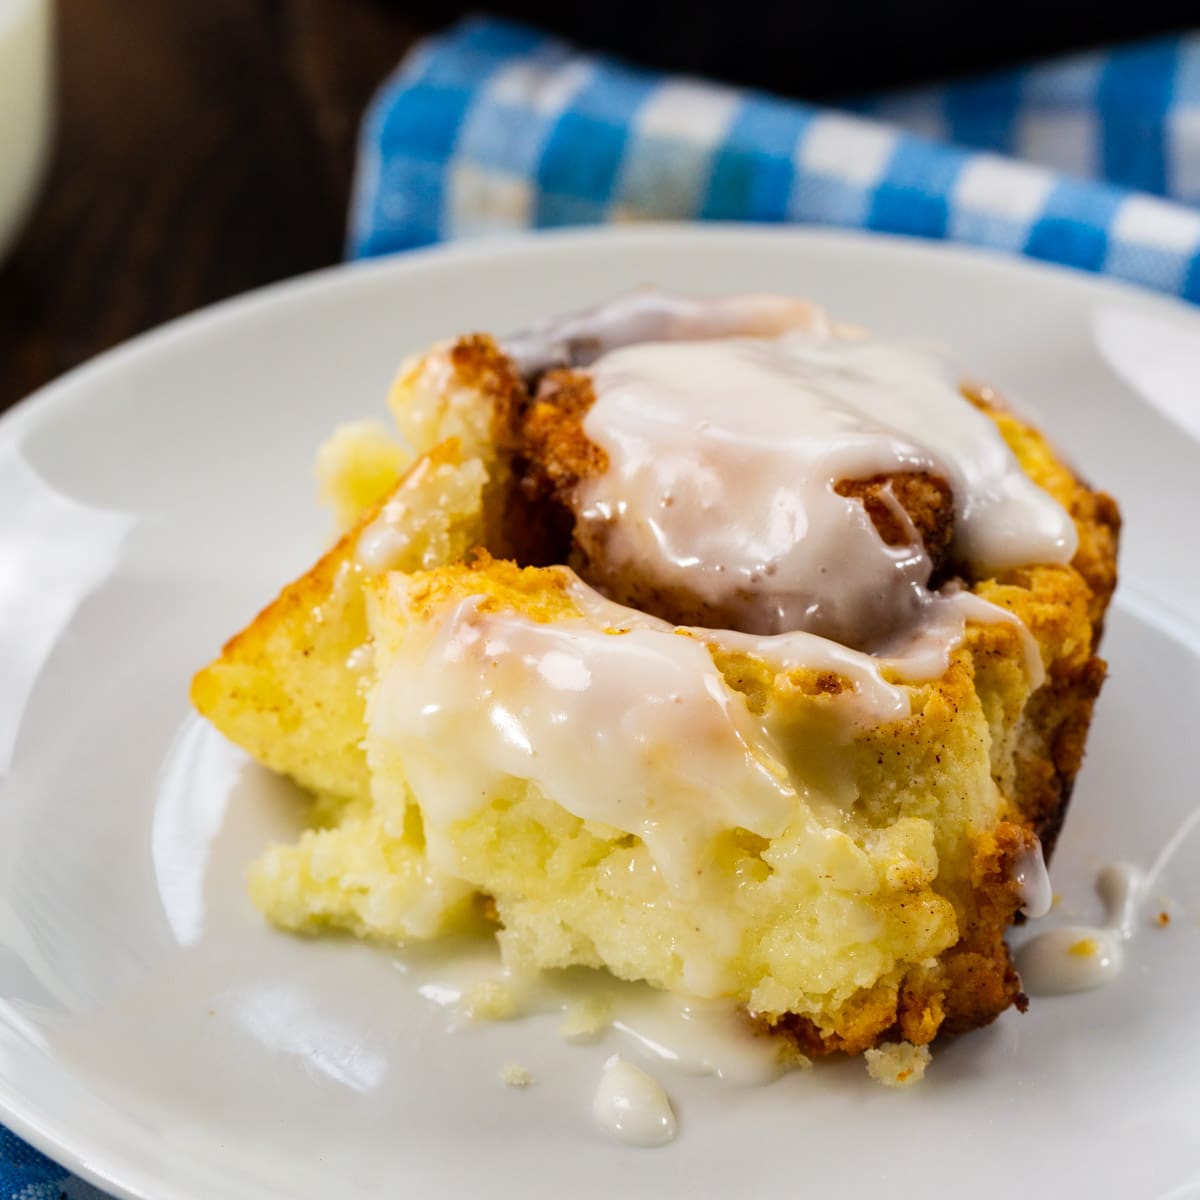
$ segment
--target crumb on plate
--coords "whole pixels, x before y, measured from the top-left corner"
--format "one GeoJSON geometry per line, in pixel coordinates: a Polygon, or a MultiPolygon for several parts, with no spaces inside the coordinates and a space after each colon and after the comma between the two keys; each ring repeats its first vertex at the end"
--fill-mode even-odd
{"type": "Polygon", "coordinates": [[[465,989],[459,1004],[460,1010],[473,1021],[499,1021],[509,1019],[516,1015],[518,1006],[515,991],[508,983],[497,980],[487,980],[476,983],[465,989]]]}
{"type": "Polygon", "coordinates": [[[598,1036],[610,1022],[612,1017],[612,1004],[608,998],[596,996],[577,1001],[568,1006],[559,1030],[561,1036],[568,1041],[586,1041],[598,1036]]]}
{"type": "Polygon", "coordinates": [[[889,1043],[865,1051],[867,1071],[872,1078],[888,1087],[908,1087],[922,1080],[932,1056],[927,1045],[914,1045],[908,1042],[889,1043]]]}
{"type": "Polygon", "coordinates": [[[501,1073],[502,1080],[508,1086],[520,1089],[528,1088],[536,1081],[534,1076],[524,1067],[515,1063],[509,1063],[504,1066],[501,1073]]]}

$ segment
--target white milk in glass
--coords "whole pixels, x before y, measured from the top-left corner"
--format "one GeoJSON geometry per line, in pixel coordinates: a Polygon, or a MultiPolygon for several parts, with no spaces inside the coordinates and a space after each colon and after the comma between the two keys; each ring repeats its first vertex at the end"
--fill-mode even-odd
{"type": "Polygon", "coordinates": [[[0,253],[6,250],[30,207],[48,154],[52,109],[51,68],[52,17],[50,0],[0,0],[0,253]]]}

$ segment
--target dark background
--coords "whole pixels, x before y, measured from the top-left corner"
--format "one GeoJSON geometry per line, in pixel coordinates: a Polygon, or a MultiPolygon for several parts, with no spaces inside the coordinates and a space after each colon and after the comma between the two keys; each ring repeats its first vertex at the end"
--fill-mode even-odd
{"type": "MultiPolygon", "coordinates": [[[[463,6],[440,0],[59,0],[59,132],[52,168],[32,221],[0,272],[0,409],[88,357],[166,319],[255,286],[335,262],[341,255],[357,123],[370,94],[417,37],[455,18],[463,6]]],[[[501,9],[645,63],[703,73],[817,99],[940,78],[1196,23],[1200,5],[1167,0],[1113,6],[1101,0],[991,0],[820,0],[732,0],[674,6],[649,0],[609,0],[576,5],[567,0],[512,0],[501,9]]]]}

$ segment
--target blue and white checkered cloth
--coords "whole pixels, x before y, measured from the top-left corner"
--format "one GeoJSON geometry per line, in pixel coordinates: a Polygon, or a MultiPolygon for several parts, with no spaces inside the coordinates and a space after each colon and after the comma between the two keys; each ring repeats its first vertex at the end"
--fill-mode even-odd
{"type": "Polygon", "coordinates": [[[86,1183],[72,1176],[59,1165],[42,1155],[0,1125],[0,1200],[105,1200],[103,1193],[86,1183]]]}
{"type": "MultiPolygon", "coordinates": [[[[993,247],[1117,276],[1200,301],[1200,211],[1200,130],[1200,36],[1163,40],[904,95],[858,100],[836,110],[637,69],[577,50],[537,31],[498,21],[472,20],[418,47],[379,92],[364,123],[350,241],[353,256],[378,255],[448,239],[529,228],[644,219],[727,219],[853,226],[993,247]]],[[[0,1128],[0,1200],[84,1200],[101,1194],[0,1128]]]]}
{"type": "Polygon", "coordinates": [[[1200,35],[1154,41],[909,94],[858,100],[837,110],[641,69],[584,52],[542,32],[505,22],[474,18],[418,46],[379,92],[364,123],[350,236],[350,254],[367,257],[445,240],[530,228],[650,219],[726,219],[850,226],[986,246],[1111,275],[1200,301],[1200,210],[1200,122],[1200,35]]]}

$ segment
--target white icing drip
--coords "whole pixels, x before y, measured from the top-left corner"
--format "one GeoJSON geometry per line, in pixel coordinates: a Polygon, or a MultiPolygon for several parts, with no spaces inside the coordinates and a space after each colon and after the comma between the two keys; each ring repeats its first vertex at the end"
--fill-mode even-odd
{"type": "Polygon", "coordinates": [[[635,344],[603,355],[591,368],[596,399],[585,419],[585,432],[609,457],[609,470],[584,482],[577,495],[577,537],[613,577],[646,572],[655,585],[680,589],[733,616],[739,627],[759,633],[803,628],[861,648],[879,642],[914,624],[924,607],[931,564],[920,543],[888,547],[860,503],[834,492],[836,482],[907,471],[932,472],[948,479],[956,501],[956,553],[979,570],[1071,559],[1077,542],[1073,524],[1061,506],[1025,476],[991,421],[963,400],[938,357],[901,345],[792,333],[770,339],[734,338],[704,342],[635,344]]]}
{"type": "Polygon", "coordinates": [[[502,967],[494,940],[438,947],[410,948],[399,962],[426,999],[451,1013],[453,1028],[462,1025],[464,999],[481,985],[496,985],[511,993],[513,1017],[586,1011],[585,1031],[563,1033],[568,1042],[582,1044],[614,1036],[631,1051],[655,1058],[672,1069],[693,1076],[713,1076],[735,1086],[759,1086],[779,1078],[787,1068],[778,1039],[757,1034],[742,1012],[728,999],[702,999],[656,989],[645,983],[619,980],[605,971],[584,968],[520,974],[502,967]]]}
{"type": "Polygon", "coordinates": [[[379,518],[359,536],[356,546],[356,557],[358,562],[371,573],[379,573],[389,569],[403,554],[409,542],[399,523],[402,519],[402,515],[392,520],[379,518]]]}
{"type": "Polygon", "coordinates": [[[593,1101],[593,1111],[596,1121],[608,1132],[621,1141],[643,1147],[661,1146],[673,1140],[677,1130],[676,1118],[662,1085],[641,1069],[615,1055],[607,1061],[593,1101]]]}
{"type": "Polygon", "coordinates": [[[736,1012],[728,1002],[687,998],[648,988],[627,994],[616,1005],[612,1025],[641,1049],[691,1075],[711,1075],[738,1086],[765,1085],[782,1075],[786,1069],[778,1044],[771,1038],[752,1033],[743,1014],[736,1012]]]}
{"type": "Polygon", "coordinates": [[[1124,943],[1132,936],[1138,908],[1145,890],[1143,876],[1136,867],[1123,863],[1105,866],[1098,875],[1097,887],[1108,911],[1108,922],[1103,926],[1068,925],[1039,934],[1022,945],[1013,956],[1024,988],[1033,994],[1052,995],[1091,990],[1113,981],[1122,971],[1125,958],[1124,943]]]}
{"type": "MultiPolygon", "coordinates": [[[[1041,687],[1045,680],[1045,667],[1037,641],[1026,625],[1013,613],[965,589],[936,596],[932,607],[935,612],[940,608],[941,619],[951,621],[958,632],[957,637],[951,639],[951,650],[958,645],[962,637],[961,626],[973,621],[978,624],[1006,624],[1017,631],[1023,646],[1024,666],[1031,692],[1041,687]]],[[[916,678],[936,678],[948,668],[948,652],[940,670],[916,678]]],[[[938,624],[927,615],[925,626],[935,632],[938,624]]],[[[909,662],[913,661],[915,649],[910,647],[907,652],[909,662]]],[[[919,632],[915,641],[920,641],[919,632]]]]}
{"type": "Polygon", "coordinates": [[[413,534],[410,527],[413,512],[408,498],[434,470],[435,466],[431,458],[424,456],[416,462],[401,484],[384,505],[377,517],[367,525],[355,542],[355,558],[358,564],[371,574],[377,574],[394,568],[403,558],[412,543],[413,534]]]}
{"type": "Polygon", "coordinates": [[[1046,676],[1036,641],[1023,622],[1009,612],[967,591],[930,595],[921,621],[914,630],[873,655],[854,650],[835,641],[804,632],[763,635],[676,625],[610,600],[573,575],[567,589],[575,603],[591,621],[608,629],[654,629],[666,632],[682,630],[716,650],[742,651],[760,658],[778,672],[800,669],[831,671],[852,682],[858,694],[868,697],[868,705],[856,714],[864,723],[875,724],[907,717],[912,709],[905,687],[888,682],[883,675],[884,668],[909,684],[939,679],[948,668],[951,655],[963,640],[967,623],[1012,625],[1018,632],[1024,645],[1025,665],[1031,691],[1040,687],[1046,676]]]}
{"type": "Polygon", "coordinates": [[[1124,966],[1125,952],[1122,940],[1109,928],[1068,925],[1038,935],[1017,952],[1015,959],[1024,989],[1033,995],[1049,996],[1092,990],[1112,982],[1121,974],[1124,966]]]}
{"type": "Polygon", "coordinates": [[[1166,866],[1185,840],[1200,826],[1200,806],[1189,814],[1164,845],[1147,871],[1143,891],[1144,895],[1155,885],[1166,866]]]}
{"type": "MultiPolygon", "coordinates": [[[[667,634],[685,634],[715,650],[739,651],[759,657],[778,672],[800,669],[832,672],[852,682],[861,703],[845,713],[852,723],[870,726],[907,717],[912,709],[906,689],[884,680],[879,659],[826,638],[803,632],[768,635],[747,634],[734,631],[672,625],[654,616],[612,601],[573,575],[567,588],[575,603],[591,622],[608,630],[651,630],[667,634]]],[[[945,671],[945,661],[939,666],[929,659],[930,673],[922,678],[935,678],[945,671]]],[[[903,671],[909,660],[901,652],[893,662],[903,671]]],[[[950,631],[938,631],[940,649],[950,637],[950,631]]],[[[923,646],[919,665],[926,666],[923,646]]],[[[961,619],[958,637],[961,641],[961,619]]]]}
{"type": "Polygon", "coordinates": [[[345,665],[347,670],[354,674],[365,675],[371,672],[374,666],[374,643],[367,641],[353,649],[347,657],[345,665]]]}
{"type": "Polygon", "coordinates": [[[552,318],[503,340],[502,346],[524,376],[530,377],[552,367],[585,366],[612,349],[640,342],[684,341],[745,335],[772,337],[791,330],[831,331],[827,316],[812,304],[790,297],[768,294],[738,294],[703,297],[664,292],[654,288],[642,288],[590,309],[552,318]]]}
{"type": "Polygon", "coordinates": [[[1019,889],[1021,900],[1020,911],[1027,917],[1035,919],[1045,916],[1050,911],[1053,900],[1052,887],[1043,852],[1041,841],[1035,837],[1034,845],[1022,853],[1015,864],[1014,877],[1019,889]]]}
{"type": "Polygon", "coordinates": [[[1014,958],[1024,986],[1030,993],[1049,995],[1089,990],[1113,981],[1123,970],[1126,944],[1137,930],[1139,909],[1174,854],[1200,824],[1200,808],[1193,810],[1173,833],[1144,874],[1135,866],[1123,862],[1104,866],[1097,876],[1097,889],[1106,907],[1108,919],[1104,926],[1071,925],[1049,930],[1027,940],[1015,951],[1014,958]]]}
{"type": "MultiPolygon", "coordinates": [[[[946,591],[927,595],[920,619],[913,628],[884,645],[871,658],[907,683],[919,683],[941,678],[949,667],[951,656],[964,640],[968,623],[1008,625],[1016,631],[1022,644],[1025,671],[1031,692],[1040,687],[1045,679],[1044,666],[1036,640],[1026,626],[1014,614],[966,590],[946,591]]],[[[766,644],[779,639],[763,639],[766,644]]],[[[792,635],[779,635],[781,639],[792,635]]]]}

